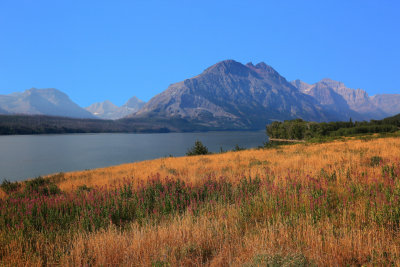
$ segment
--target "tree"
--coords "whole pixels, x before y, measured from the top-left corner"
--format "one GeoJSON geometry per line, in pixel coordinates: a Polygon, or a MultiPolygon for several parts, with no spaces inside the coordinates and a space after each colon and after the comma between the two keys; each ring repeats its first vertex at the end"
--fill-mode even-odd
{"type": "Polygon", "coordinates": [[[202,142],[198,140],[196,140],[194,146],[188,150],[189,151],[185,154],[188,156],[197,155],[204,155],[209,154],[208,148],[202,144],[202,142]]]}

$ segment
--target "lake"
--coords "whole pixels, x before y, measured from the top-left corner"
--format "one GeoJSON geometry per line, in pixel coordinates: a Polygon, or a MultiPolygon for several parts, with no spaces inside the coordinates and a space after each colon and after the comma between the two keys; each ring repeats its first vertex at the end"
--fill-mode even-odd
{"type": "Polygon", "coordinates": [[[146,160],[169,156],[184,156],[188,149],[193,146],[196,140],[200,140],[212,152],[219,152],[221,148],[225,150],[232,150],[237,143],[240,147],[250,148],[260,146],[267,140],[265,131],[232,131],[228,132],[169,133],[151,134],[76,134],[54,135],[30,135],[0,136],[0,182],[4,179],[12,181],[18,181],[43,175],[54,173],[90,169],[146,160]]]}

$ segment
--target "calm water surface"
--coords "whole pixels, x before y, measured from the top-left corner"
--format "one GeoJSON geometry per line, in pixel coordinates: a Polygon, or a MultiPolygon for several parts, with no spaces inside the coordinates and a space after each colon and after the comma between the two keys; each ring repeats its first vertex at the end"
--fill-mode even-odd
{"type": "Polygon", "coordinates": [[[221,147],[225,150],[230,150],[237,144],[242,147],[250,148],[262,145],[266,140],[265,130],[256,132],[220,132],[186,133],[138,134],[85,134],[51,135],[5,136],[0,136],[0,180],[7,179],[11,181],[16,181],[47,174],[80,170],[90,169],[169,156],[183,156],[196,140],[199,140],[213,152],[219,152],[221,147]]]}

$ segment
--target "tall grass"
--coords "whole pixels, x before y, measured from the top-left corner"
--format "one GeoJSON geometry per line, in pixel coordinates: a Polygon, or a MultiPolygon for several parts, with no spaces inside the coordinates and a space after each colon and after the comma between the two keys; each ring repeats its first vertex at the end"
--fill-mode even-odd
{"type": "Polygon", "coordinates": [[[127,265],[146,266],[219,265],[239,265],[252,266],[278,264],[297,266],[324,265],[400,265],[400,139],[379,139],[369,141],[360,140],[313,145],[294,145],[276,149],[245,151],[218,155],[159,160],[136,164],[145,167],[141,174],[148,173],[148,178],[127,177],[127,166],[134,170],[134,165],[89,171],[85,174],[102,173],[98,182],[81,172],[54,177],[48,180],[57,181],[63,192],[40,189],[50,187],[50,183],[38,180],[12,191],[0,200],[0,264],[21,265],[50,265],[55,264],[75,266],[88,265],[104,266],[127,265]],[[64,186],[75,181],[76,187],[64,186]],[[168,169],[176,170],[173,174],[168,169]]]}

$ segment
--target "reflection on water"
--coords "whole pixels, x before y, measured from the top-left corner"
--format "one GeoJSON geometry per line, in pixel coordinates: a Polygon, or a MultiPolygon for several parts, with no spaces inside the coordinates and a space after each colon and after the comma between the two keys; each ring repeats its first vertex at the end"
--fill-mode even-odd
{"type": "Polygon", "coordinates": [[[247,148],[261,146],[266,140],[265,130],[255,132],[218,132],[184,133],[142,134],[85,134],[51,135],[4,136],[0,136],[0,180],[5,179],[15,181],[46,174],[96,168],[169,156],[183,156],[196,140],[199,140],[213,152],[218,152],[222,149],[230,150],[237,144],[241,147],[247,148]]]}

